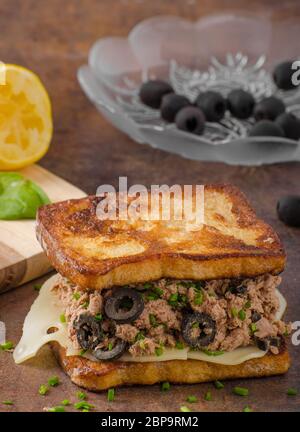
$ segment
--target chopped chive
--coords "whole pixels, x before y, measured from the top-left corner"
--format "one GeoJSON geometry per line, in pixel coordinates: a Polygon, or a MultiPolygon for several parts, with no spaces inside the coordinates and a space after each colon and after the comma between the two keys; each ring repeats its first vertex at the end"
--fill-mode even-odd
{"type": "Polygon", "coordinates": [[[87,396],[86,395],[84,392],[80,391],[79,390],[76,394],[77,398],[80,400],[85,400],[87,396]]]}
{"type": "Polygon", "coordinates": [[[243,409],[243,412],[253,412],[253,408],[252,410],[249,406],[245,406],[243,409]]]}
{"type": "Polygon", "coordinates": [[[82,305],[83,308],[87,309],[89,305],[89,302],[87,301],[85,301],[82,305]]]}
{"type": "Polygon", "coordinates": [[[246,309],[250,308],[251,306],[251,302],[249,301],[247,301],[244,306],[246,309]]]}
{"type": "Polygon", "coordinates": [[[151,284],[153,283],[148,282],[143,284],[143,288],[147,289],[151,289],[153,285],[151,284]]]}
{"type": "Polygon", "coordinates": [[[198,401],[197,397],[193,395],[189,395],[191,396],[188,396],[186,400],[188,401],[186,402],[193,403],[194,403],[198,401]]]}
{"type": "Polygon", "coordinates": [[[66,399],[62,401],[61,404],[62,406],[66,406],[70,405],[70,401],[67,399],[66,399]]]}
{"type": "Polygon", "coordinates": [[[240,310],[238,314],[239,318],[243,321],[245,320],[246,316],[246,314],[244,310],[240,310]]]}
{"type": "Polygon", "coordinates": [[[290,396],[296,396],[298,393],[297,389],[293,388],[289,388],[287,391],[287,395],[290,396]]]}
{"type": "Polygon", "coordinates": [[[80,293],[76,292],[74,292],[73,295],[73,299],[77,300],[78,301],[79,300],[81,296],[80,293]]]}
{"type": "Polygon", "coordinates": [[[171,294],[168,300],[168,303],[172,306],[177,306],[178,302],[178,293],[173,293],[175,294],[171,294]]]}
{"type": "Polygon", "coordinates": [[[176,345],[175,345],[177,349],[184,349],[184,345],[183,342],[179,341],[176,341],[176,345]]]}
{"type": "Polygon", "coordinates": [[[195,291],[194,302],[195,305],[201,305],[203,304],[204,296],[201,288],[195,287],[194,290],[195,291]]]}
{"type": "Polygon", "coordinates": [[[145,297],[149,300],[157,300],[159,299],[159,295],[157,293],[153,292],[152,292],[145,297]]]}
{"type": "Polygon", "coordinates": [[[60,322],[62,323],[66,323],[66,318],[64,314],[61,314],[60,317],[60,322]]]}
{"type": "Polygon", "coordinates": [[[78,410],[87,410],[89,411],[94,408],[94,406],[85,401],[82,401],[78,402],[74,404],[74,408],[78,410]]]}
{"type": "Polygon", "coordinates": [[[212,399],[212,395],[210,391],[209,391],[205,394],[204,399],[207,401],[211,401],[212,399]]]}
{"type": "Polygon", "coordinates": [[[2,401],[2,404],[7,405],[13,405],[14,403],[14,402],[10,400],[9,400],[2,401]]]}
{"type": "Polygon", "coordinates": [[[153,290],[160,298],[164,293],[164,291],[158,287],[154,287],[153,290]]]}
{"type": "Polygon", "coordinates": [[[248,388],[238,387],[238,386],[233,388],[233,393],[240,396],[248,396],[249,392],[248,388]]]}
{"type": "Polygon", "coordinates": [[[42,284],[35,284],[33,287],[35,291],[40,291],[40,290],[42,286],[42,284]]]}
{"type": "Polygon", "coordinates": [[[145,339],[145,336],[144,335],[140,330],[135,337],[135,342],[140,341],[144,339],[145,339]]]}
{"type": "Polygon", "coordinates": [[[249,327],[250,327],[250,331],[253,333],[255,333],[257,331],[257,327],[255,323],[251,323],[249,327]]]}
{"type": "Polygon", "coordinates": [[[58,406],[49,408],[48,409],[47,411],[50,412],[65,412],[65,408],[62,406],[58,406]]]}
{"type": "Polygon", "coordinates": [[[180,409],[181,412],[190,412],[193,411],[186,406],[181,406],[180,409]]]}
{"type": "Polygon", "coordinates": [[[41,386],[40,384],[39,390],[39,394],[44,396],[45,395],[48,393],[49,389],[47,385],[42,384],[41,386]]]}
{"type": "Polygon", "coordinates": [[[234,307],[232,308],[231,309],[231,314],[233,318],[236,318],[238,315],[238,310],[234,307]]]}
{"type": "Polygon", "coordinates": [[[156,356],[161,356],[163,353],[163,348],[161,347],[157,347],[156,349],[155,347],[155,352],[156,356]]]}
{"type": "Polygon", "coordinates": [[[48,381],[48,385],[52,386],[53,387],[57,386],[59,383],[59,378],[56,376],[52,376],[54,377],[50,377],[48,381]]]}
{"type": "Polygon", "coordinates": [[[151,325],[151,326],[156,327],[158,326],[158,323],[156,318],[154,314],[149,314],[149,321],[151,325]]]}
{"type": "Polygon", "coordinates": [[[94,316],[94,317],[96,321],[102,321],[103,317],[101,313],[99,313],[94,316]]]}
{"type": "Polygon", "coordinates": [[[217,381],[214,382],[214,384],[215,388],[219,390],[224,388],[224,384],[221,382],[217,380],[217,381]]]}
{"type": "Polygon", "coordinates": [[[192,328],[199,328],[199,324],[200,323],[196,322],[192,324],[192,328]]]}
{"type": "Polygon", "coordinates": [[[108,402],[113,402],[115,398],[115,390],[114,388],[110,388],[107,393],[107,398],[108,402]]]}
{"type": "Polygon", "coordinates": [[[161,385],[161,391],[164,392],[169,391],[171,386],[170,387],[170,383],[168,382],[163,382],[161,385]]]}
{"type": "Polygon", "coordinates": [[[113,347],[113,343],[111,342],[109,342],[108,346],[108,350],[111,351],[112,351],[113,347]]]}
{"type": "Polygon", "coordinates": [[[88,350],[82,349],[79,354],[81,356],[83,356],[86,352],[88,350]]]}
{"type": "Polygon", "coordinates": [[[9,341],[6,341],[6,342],[0,345],[0,348],[4,351],[8,351],[14,348],[14,346],[13,342],[9,341]]]}

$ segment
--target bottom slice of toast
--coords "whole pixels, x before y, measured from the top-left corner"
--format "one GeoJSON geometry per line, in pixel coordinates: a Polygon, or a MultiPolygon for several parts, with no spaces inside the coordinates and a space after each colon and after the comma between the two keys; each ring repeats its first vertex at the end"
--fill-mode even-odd
{"type": "Polygon", "coordinates": [[[66,356],[66,350],[56,342],[51,342],[50,344],[58,361],[63,369],[70,377],[73,383],[92,391],[99,391],[118,386],[135,385],[149,385],[165,381],[172,383],[176,383],[189,384],[229,379],[240,378],[260,377],[283,374],[289,369],[290,363],[290,358],[287,349],[277,355],[267,354],[263,357],[246,361],[238,365],[222,365],[214,363],[196,360],[176,360],[161,362],[131,362],[96,362],[80,356],[66,356]]]}

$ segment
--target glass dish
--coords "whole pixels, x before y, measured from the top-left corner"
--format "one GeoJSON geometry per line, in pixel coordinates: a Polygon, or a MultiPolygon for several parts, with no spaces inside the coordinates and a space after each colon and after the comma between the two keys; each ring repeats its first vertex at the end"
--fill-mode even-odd
{"type": "MultiPolygon", "coordinates": [[[[193,23],[177,17],[169,16],[159,16],[143,21],[134,27],[127,38],[111,37],[98,40],[90,49],[88,65],[81,66],[78,71],[78,80],[85,94],[108,121],[138,142],[192,159],[207,161],[218,161],[230,164],[253,165],[300,160],[300,143],[286,138],[270,137],[248,137],[247,133],[254,121],[253,119],[243,121],[233,118],[228,112],[220,123],[206,123],[205,133],[200,136],[180,131],[173,125],[160,120],[159,110],[154,110],[144,105],[139,101],[138,90],[143,81],[156,78],[170,81],[177,93],[187,95],[192,102],[199,92],[206,89],[215,89],[225,95],[233,88],[243,88],[251,92],[256,100],[273,94],[283,99],[288,110],[300,116],[300,88],[287,91],[278,90],[274,85],[270,71],[280,61],[296,58],[290,38],[283,39],[286,34],[284,25],[289,25],[289,38],[294,29],[292,23],[272,23],[270,19],[244,14],[228,14],[208,16],[193,23]],[[282,57],[274,49],[280,36],[280,46],[287,45],[282,57]]],[[[298,33],[295,26],[295,38],[298,33]]]]}

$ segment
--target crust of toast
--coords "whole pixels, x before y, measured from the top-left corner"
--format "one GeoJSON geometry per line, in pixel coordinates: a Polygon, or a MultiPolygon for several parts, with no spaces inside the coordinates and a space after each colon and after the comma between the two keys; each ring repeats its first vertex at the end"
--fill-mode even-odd
{"type": "Polygon", "coordinates": [[[56,342],[51,342],[50,345],[59,363],[66,374],[70,376],[72,382],[83,388],[93,391],[99,391],[118,386],[131,385],[150,385],[161,382],[167,381],[172,383],[193,384],[197,383],[239,378],[262,377],[283,374],[289,369],[290,363],[290,358],[287,349],[276,355],[268,354],[263,357],[249,360],[239,365],[230,366],[195,360],[176,360],[161,362],[138,363],[120,362],[116,361],[112,362],[95,362],[80,356],[66,356],[66,351],[56,342]]]}
{"type": "Polygon", "coordinates": [[[184,221],[180,223],[167,221],[102,221],[97,218],[96,209],[101,199],[94,196],[52,204],[40,208],[37,219],[37,236],[50,261],[56,270],[76,284],[84,288],[100,290],[116,285],[134,284],[167,277],[178,279],[190,279],[205,280],[222,278],[251,277],[266,273],[278,274],[283,270],[285,262],[285,252],[278,237],[271,227],[258,218],[245,197],[238,189],[230,185],[206,185],[204,197],[204,224],[190,227],[184,221]]]}

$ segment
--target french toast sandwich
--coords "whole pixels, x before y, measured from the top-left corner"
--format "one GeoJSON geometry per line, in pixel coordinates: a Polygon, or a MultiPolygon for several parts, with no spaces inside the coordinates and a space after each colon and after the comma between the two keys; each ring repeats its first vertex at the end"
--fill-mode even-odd
{"type": "Polygon", "coordinates": [[[148,219],[132,217],[126,220],[118,218],[100,220],[96,210],[102,198],[94,196],[47,205],[40,208],[37,218],[37,236],[51,263],[58,273],[46,284],[25,320],[23,336],[16,350],[15,361],[20,362],[32,357],[43,343],[50,343],[62,367],[76,384],[95,391],[120,385],[149,384],[164,381],[180,383],[192,383],[230,378],[265,376],[284,373],[288,370],[290,362],[285,340],[292,328],[281,320],[287,303],[278,289],[285,264],[285,252],[277,235],[271,227],[258,218],[245,197],[238,189],[230,185],[206,185],[204,189],[202,219],[148,219]],[[44,341],[24,354],[24,346],[30,346],[27,328],[33,328],[32,323],[45,307],[41,324],[35,325],[35,338],[44,341]],[[42,329],[49,328],[47,335],[42,334],[42,329]]]}

